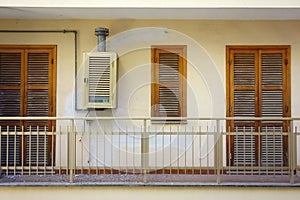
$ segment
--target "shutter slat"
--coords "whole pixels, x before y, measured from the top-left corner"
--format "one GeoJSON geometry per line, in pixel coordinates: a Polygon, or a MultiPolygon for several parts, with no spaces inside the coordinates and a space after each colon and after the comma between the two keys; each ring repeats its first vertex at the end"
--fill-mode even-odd
{"type": "Polygon", "coordinates": [[[10,116],[20,116],[20,90],[0,90],[0,115],[1,117],[10,116]]]}
{"type": "Polygon", "coordinates": [[[237,117],[255,117],[255,91],[249,91],[235,90],[234,93],[234,116],[237,117]]]}
{"type": "Polygon", "coordinates": [[[169,116],[167,117],[175,116],[179,116],[179,99],[178,101],[179,89],[177,88],[167,88],[161,87],[159,91],[160,104],[159,105],[159,112],[161,116],[169,116]]]}
{"type": "Polygon", "coordinates": [[[27,116],[48,116],[48,90],[46,89],[42,90],[28,90],[27,99],[27,107],[26,112],[27,116]]]}
{"type": "Polygon", "coordinates": [[[28,78],[28,85],[48,85],[48,78],[49,58],[49,54],[47,53],[29,53],[28,56],[28,72],[27,70],[28,78]]]}
{"type": "Polygon", "coordinates": [[[16,86],[20,85],[21,81],[21,53],[0,53],[0,85],[3,86],[16,86]]]}
{"type": "Polygon", "coordinates": [[[282,59],[282,54],[280,53],[274,53],[270,54],[264,53],[260,56],[262,56],[262,65],[262,85],[265,86],[282,86],[283,84],[283,79],[282,74],[283,76],[282,59]]]}
{"type": "Polygon", "coordinates": [[[238,53],[234,54],[234,85],[237,86],[254,86],[255,84],[255,54],[253,53],[238,53]]]}
{"type": "Polygon", "coordinates": [[[168,84],[177,83],[178,85],[179,77],[179,58],[178,54],[170,53],[161,53],[159,57],[159,64],[160,62],[159,69],[159,80],[161,84],[168,84]]]}

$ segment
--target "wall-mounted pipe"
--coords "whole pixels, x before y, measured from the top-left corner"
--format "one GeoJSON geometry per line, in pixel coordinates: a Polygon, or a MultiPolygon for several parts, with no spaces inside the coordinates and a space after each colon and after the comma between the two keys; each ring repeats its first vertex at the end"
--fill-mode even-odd
{"type": "Polygon", "coordinates": [[[73,33],[74,35],[74,58],[75,76],[75,110],[78,111],[87,111],[84,109],[78,109],[77,102],[77,72],[78,74],[77,58],[78,54],[77,56],[78,49],[77,51],[77,34],[78,34],[76,30],[67,30],[63,29],[65,30],[0,30],[0,33],[65,33],[73,33]]]}

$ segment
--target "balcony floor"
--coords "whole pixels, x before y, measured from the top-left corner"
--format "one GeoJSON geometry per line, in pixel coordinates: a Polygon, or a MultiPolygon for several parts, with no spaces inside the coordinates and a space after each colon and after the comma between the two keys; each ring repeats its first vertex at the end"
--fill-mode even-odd
{"type": "Polygon", "coordinates": [[[217,182],[217,175],[199,175],[177,174],[145,174],[147,175],[139,174],[112,174],[90,175],[81,174],[79,175],[74,175],[73,179],[73,183],[70,183],[70,175],[30,175],[2,176],[0,179],[0,186],[7,186],[46,185],[86,185],[149,185],[182,186],[232,186],[288,186],[292,187],[296,186],[300,186],[300,176],[295,174],[294,180],[294,184],[290,184],[290,176],[286,175],[220,175],[220,183],[217,182]]]}

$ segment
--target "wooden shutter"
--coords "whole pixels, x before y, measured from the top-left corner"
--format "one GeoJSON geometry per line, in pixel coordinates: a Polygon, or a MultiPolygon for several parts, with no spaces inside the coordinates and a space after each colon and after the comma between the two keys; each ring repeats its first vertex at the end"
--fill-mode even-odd
{"type": "MultiPolygon", "coordinates": [[[[260,50],[261,64],[261,89],[260,93],[261,105],[261,117],[286,117],[290,116],[289,113],[285,112],[285,108],[289,109],[289,105],[284,102],[289,102],[287,94],[287,84],[286,82],[288,77],[286,68],[287,62],[286,50],[260,50]]],[[[278,135],[274,135],[271,133],[275,133],[287,131],[286,122],[280,121],[262,121],[261,126],[263,130],[262,131],[270,134],[261,137],[261,166],[284,166],[287,162],[286,137],[278,135]]]]}
{"type": "MultiPolygon", "coordinates": [[[[243,47],[239,46],[237,47],[227,47],[227,116],[232,117],[290,117],[290,98],[289,67],[288,63],[289,53],[289,46],[279,46],[243,47]]],[[[249,120],[245,121],[238,121],[236,120],[227,122],[227,129],[238,134],[233,137],[228,137],[228,162],[232,165],[241,165],[280,166],[287,165],[287,139],[285,136],[275,135],[275,133],[283,132],[287,131],[288,122],[278,121],[253,121],[249,120]],[[250,136],[250,132],[262,132],[263,136],[250,136]]]]}
{"type": "MultiPolygon", "coordinates": [[[[26,100],[25,109],[25,115],[33,117],[40,117],[51,116],[52,99],[52,84],[51,86],[53,76],[52,71],[52,52],[47,50],[26,50],[26,59],[27,57],[25,72],[25,96],[26,100]]],[[[45,155],[47,155],[49,143],[48,139],[49,137],[42,135],[34,135],[30,136],[26,136],[25,140],[25,144],[26,150],[25,154],[30,156],[26,156],[25,164],[36,165],[44,165],[44,161],[45,155]]],[[[48,129],[51,129],[51,122],[45,120],[35,121],[26,121],[27,130],[43,132],[48,131],[48,129]]]]}
{"type": "MultiPolygon", "coordinates": [[[[23,65],[22,61],[24,55],[22,51],[18,50],[0,50],[0,117],[18,116],[22,116],[23,111],[22,108],[22,102],[21,100],[23,95],[22,84],[22,76],[23,72],[22,69],[23,65]]],[[[20,136],[2,135],[0,139],[1,151],[1,165],[19,165],[21,156],[20,141],[20,136]]],[[[0,132],[16,131],[20,131],[20,125],[21,125],[19,121],[0,121],[1,128],[0,132]]]]}
{"type": "MultiPolygon", "coordinates": [[[[56,46],[0,46],[0,116],[4,117],[11,116],[15,117],[20,116],[42,117],[55,116],[56,82],[56,70],[55,66],[56,46]]],[[[40,164],[49,163],[50,157],[52,138],[41,134],[21,137],[12,135],[11,136],[3,135],[1,138],[1,165],[21,165],[21,157],[25,158],[24,164],[36,165],[40,164]],[[45,154],[47,158],[45,162],[45,154]],[[29,154],[31,155],[29,159],[29,154]]],[[[38,126],[40,132],[44,131],[53,130],[56,121],[49,121],[45,120],[37,121],[0,121],[1,131],[20,131],[23,127],[25,131],[30,131],[34,132],[38,131],[38,126]]]]}
{"type": "Polygon", "coordinates": [[[153,46],[152,49],[152,96],[152,100],[151,104],[152,108],[152,117],[186,117],[186,59],[185,61],[186,53],[186,46],[153,46]]]}
{"type": "MultiPolygon", "coordinates": [[[[234,86],[233,89],[232,108],[234,117],[256,117],[258,113],[257,112],[256,100],[257,94],[257,87],[256,87],[258,79],[256,75],[257,69],[257,60],[255,59],[257,56],[257,52],[252,50],[246,50],[242,51],[235,52],[231,55],[232,59],[231,61],[233,66],[233,82],[234,86]]],[[[256,131],[255,126],[256,121],[239,121],[235,120],[233,125],[234,131],[240,134],[239,136],[234,136],[233,141],[232,147],[233,165],[256,165],[256,140],[255,136],[248,135],[242,133],[248,132],[252,132],[256,131]]]]}

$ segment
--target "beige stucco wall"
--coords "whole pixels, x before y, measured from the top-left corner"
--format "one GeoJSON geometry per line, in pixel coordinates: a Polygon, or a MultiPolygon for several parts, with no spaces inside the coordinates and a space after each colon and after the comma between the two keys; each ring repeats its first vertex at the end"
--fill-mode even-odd
{"type": "MultiPolygon", "coordinates": [[[[95,51],[97,42],[94,32],[95,27],[106,27],[110,29],[110,33],[107,50],[117,52],[119,57],[118,94],[118,105],[117,109],[87,113],[92,116],[120,116],[131,117],[150,116],[150,90],[151,70],[150,49],[151,45],[169,44],[174,45],[187,45],[187,58],[188,62],[187,77],[188,84],[187,91],[187,113],[188,117],[198,116],[203,117],[225,117],[225,91],[226,87],[225,80],[226,75],[225,54],[225,45],[291,45],[291,89],[292,117],[300,117],[300,92],[298,88],[300,81],[298,77],[300,73],[300,45],[299,41],[300,29],[300,21],[212,21],[190,20],[136,20],[132,19],[120,20],[17,20],[0,20],[0,30],[78,30],[78,96],[79,108],[82,108],[83,91],[82,90],[84,66],[83,59],[83,52],[95,51]]],[[[70,33],[0,33],[0,44],[57,44],[57,116],[88,116],[86,111],[75,111],[75,96],[74,35],[70,33]]],[[[140,123],[135,126],[140,128],[140,123]]],[[[297,158],[300,160],[300,153],[297,158]]]]}
{"type": "MultiPolygon", "coordinates": [[[[300,45],[299,41],[300,31],[300,21],[211,21],[133,20],[126,20],[25,20],[0,20],[0,30],[61,30],[66,29],[78,31],[78,66],[79,74],[82,69],[82,53],[95,50],[97,40],[93,30],[97,27],[108,27],[110,31],[110,48],[117,51],[120,56],[119,63],[119,79],[125,83],[118,86],[119,93],[118,108],[112,114],[128,115],[132,116],[149,115],[150,107],[150,97],[149,88],[150,72],[149,68],[150,56],[149,45],[166,44],[189,44],[188,57],[189,61],[188,76],[191,86],[188,91],[192,103],[188,104],[188,115],[212,116],[211,115],[225,117],[225,98],[222,98],[212,101],[213,94],[219,96],[224,97],[225,91],[225,45],[291,45],[291,53],[292,117],[300,117],[300,91],[298,87],[300,83],[299,75],[300,71],[300,45]],[[141,29],[150,30],[145,27],[155,27],[153,32],[162,31],[158,34],[165,33],[171,35],[169,39],[159,41],[155,38],[138,37],[134,44],[137,48],[133,48],[131,43],[126,43],[130,33],[138,34],[141,29]],[[210,86],[210,76],[219,78],[218,85],[210,86]],[[135,81],[143,86],[137,88],[132,84],[133,78],[137,78],[135,81]],[[131,71],[143,74],[142,77],[132,75],[131,71]],[[218,87],[215,92],[210,89],[218,87]],[[200,51],[189,51],[194,48],[200,51]],[[215,74],[210,74],[206,71],[201,70],[207,70],[215,74]],[[142,69],[141,73],[136,69],[142,69]]],[[[299,199],[300,191],[296,188],[242,188],[220,187],[82,187],[0,187],[0,199],[21,199],[25,200],[46,199],[82,199],[86,198],[97,199],[154,199],[194,199],[250,199],[299,199]]],[[[0,33],[0,44],[57,44],[58,48],[57,101],[57,116],[64,116],[87,115],[84,111],[74,112],[74,39],[71,33],[0,33]]],[[[112,115],[110,111],[105,111],[100,115],[112,115]]]]}
{"type": "Polygon", "coordinates": [[[249,188],[227,187],[129,187],[125,186],[121,187],[94,187],[89,187],[0,187],[1,200],[17,199],[28,200],[38,200],[42,198],[44,200],[63,200],[70,199],[74,200],[91,199],[113,200],[117,199],[128,200],[138,200],[136,199],[150,200],[154,198],[158,200],[164,200],[168,199],[177,200],[188,200],[197,199],[216,200],[220,199],[225,200],[239,199],[248,200],[262,199],[267,200],[280,200],[285,199],[294,200],[299,199],[300,192],[299,188],[249,188]]]}
{"type": "MultiPolygon", "coordinates": [[[[211,21],[149,20],[129,20],[9,20],[0,20],[0,29],[19,30],[61,30],[66,29],[78,31],[78,70],[80,75],[82,69],[82,53],[95,50],[97,39],[93,32],[96,27],[107,27],[111,30],[109,39],[111,43],[107,50],[115,50],[119,55],[119,80],[123,81],[119,86],[118,109],[113,110],[113,115],[150,116],[150,87],[148,83],[150,79],[150,46],[156,44],[188,44],[188,110],[188,116],[212,116],[225,117],[225,45],[291,45],[292,116],[300,116],[300,100],[300,93],[296,86],[300,84],[297,76],[300,70],[300,60],[296,58],[300,53],[300,46],[298,39],[300,32],[300,21],[211,21]],[[131,34],[138,36],[139,31],[147,30],[150,26],[155,31],[160,31],[165,34],[164,38],[138,37],[134,40],[129,38],[131,34]],[[144,69],[142,77],[135,78],[145,81],[137,83],[146,85],[141,88],[128,84],[134,80],[127,74],[139,68],[144,69]],[[219,79],[216,83],[215,78],[219,79]]],[[[81,112],[74,112],[74,50],[73,35],[69,33],[27,33],[23,34],[17,33],[0,33],[0,44],[58,44],[57,103],[57,116],[72,116],[81,112]]],[[[101,115],[111,115],[110,112],[102,112],[101,115]]],[[[78,97],[80,103],[82,97],[78,97]]],[[[79,79],[79,84],[83,83],[79,79]]],[[[83,94],[79,90],[79,95],[83,94]]]]}

